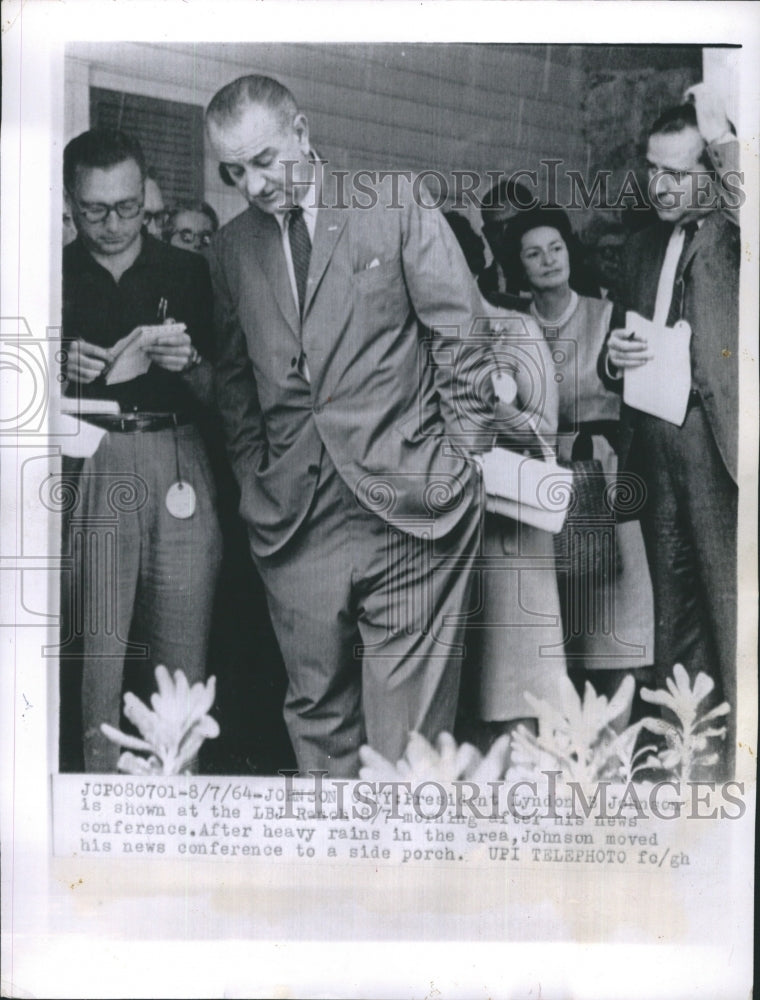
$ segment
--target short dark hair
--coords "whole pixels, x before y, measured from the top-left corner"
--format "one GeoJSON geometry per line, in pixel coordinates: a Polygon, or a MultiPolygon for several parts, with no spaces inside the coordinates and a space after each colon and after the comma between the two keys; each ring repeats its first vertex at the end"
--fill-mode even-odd
{"type": "Polygon", "coordinates": [[[653,123],[648,134],[653,135],[678,133],[688,128],[698,129],[698,124],[695,106],[692,102],[668,108],[653,123]]]}
{"type": "Polygon", "coordinates": [[[109,168],[132,159],[138,166],[143,182],[147,174],[145,158],[141,146],[137,139],[125,132],[117,129],[95,128],[81,134],[69,142],[64,149],[63,162],[64,188],[73,193],[78,169],[109,168]]]}
{"type": "Polygon", "coordinates": [[[570,251],[573,247],[576,239],[567,213],[562,209],[553,205],[547,205],[534,208],[521,213],[508,221],[506,227],[506,234],[507,242],[516,259],[519,258],[522,237],[533,229],[544,227],[556,228],[570,251]]]}
{"type": "MultiPolygon", "coordinates": [[[[648,133],[650,137],[656,135],[674,134],[690,128],[699,131],[698,120],[694,103],[688,102],[681,105],[671,107],[667,109],[655,120],[648,133]]],[[[707,143],[704,143],[704,147],[698,162],[703,165],[711,175],[715,178],[714,168],[709,156],[706,151],[707,143]]],[[[728,126],[731,133],[735,135],[736,131],[732,122],[728,121],[728,126]]]]}
{"type": "Polygon", "coordinates": [[[206,110],[206,120],[220,122],[239,118],[245,106],[253,104],[265,107],[280,114],[284,123],[289,124],[298,112],[298,106],[291,91],[274,78],[257,73],[240,77],[220,89],[213,97],[206,110]]]}
{"type": "Polygon", "coordinates": [[[492,186],[481,203],[481,217],[484,225],[488,226],[497,213],[502,212],[506,209],[511,209],[516,212],[526,210],[526,208],[535,204],[536,200],[527,187],[510,177],[501,179],[492,186]]]}

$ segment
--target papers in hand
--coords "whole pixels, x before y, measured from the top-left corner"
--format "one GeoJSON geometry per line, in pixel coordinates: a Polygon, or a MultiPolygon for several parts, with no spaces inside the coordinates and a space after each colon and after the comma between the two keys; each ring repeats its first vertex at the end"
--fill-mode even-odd
{"type": "Polygon", "coordinates": [[[69,397],[65,397],[60,400],[60,412],[74,416],[89,414],[120,414],[120,405],[114,400],[69,397]]]}
{"type": "Polygon", "coordinates": [[[680,426],[685,419],[691,385],[691,372],[690,349],[691,328],[686,320],[679,320],[673,327],[647,320],[634,312],[626,312],[626,330],[644,337],[653,356],[647,363],[636,368],[629,368],[624,371],[623,400],[628,406],[680,426]]]}
{"type": "Polygon", "coordinates": [[[111,385],[129,381],[148,371],[151,360],[145,349],[156,344],[162,336],[178,332],[185,332],[186,326],[182,323],[138,327],[115,344],[111,351],[115,358],[105,376],[106,384],[111,385]]]}
{"type": "Polygon", "coordinates": [[[558,533],[563,525],[572,495],[572,471],[558,465],[553,461],[540,461],[503,448],[495,448],[479,457],[487,498],[486,509],[552,533],[558,533]]]}

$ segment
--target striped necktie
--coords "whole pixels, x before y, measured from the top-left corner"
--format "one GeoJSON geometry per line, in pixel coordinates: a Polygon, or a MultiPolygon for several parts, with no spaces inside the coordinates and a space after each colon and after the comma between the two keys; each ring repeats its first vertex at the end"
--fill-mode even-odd
{"type": "Polygon", "coordinates": [[[298,295],[299,307],[299,314],[303,316],[307,279],[312,246],[307,226],[303,216],[303,210],[300,206],[290,210],[288,214],[288,235],[298,295]]]}

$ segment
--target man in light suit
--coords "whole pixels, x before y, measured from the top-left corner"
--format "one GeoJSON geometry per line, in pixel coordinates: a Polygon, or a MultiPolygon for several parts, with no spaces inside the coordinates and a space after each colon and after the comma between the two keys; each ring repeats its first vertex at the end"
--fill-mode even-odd
{"type": "Polygon", "coordinates": [[[219,90],[207,109],[207,130],[224,178],[244,195],[250,208],[219,231],[209,254],[216,299],[218,348],[217,389],[230,456],[242,491],[241,508],[290,678],[284,713],[300,769],[326,769],[330,776],[356,776],[359,746],[365,741],[392,761],[400,758],[412,729],[432,738],[453,725],[481,514],[480,478],[466,455],[493,403],[491,388],[477,396],[482,352],[469,336],[480,301],[460,249],[441,215],[396,192],[359,189],[346,172],[333,171],[313,155],[307,122],[289,91],[269,77],[248,75],[219,90]]]}
{"type": "Polygon", "coordinates": [[[653,356],[645,337],[626,326],[626,310],[632,310],[647,319],[666,314],[668,327],[683,318],[691,325],[691,389],[686,417],[680,426],[624,406],[621,430],[621,464],[642,475],[648,493],[641,520],[652,576],[655,604],[655,659],[660,687],[679,661],[693,678],[702,670],[716,681],[712,704],[725,698],[731,706],[723,767],[730,774],[735,736],[736,698],[736,543],[738,431],[738,316],[739,230],[729,212],[731,187],[721,188],[729,150],[737,145],[723,114],[723,126],[704,110],[706,95],[698,90],[695,103],[666,110],[651,128],[648,143],[650,190],[659,220],[630,239],[624,259],[621,298],[613,314],[612,328],[599,363],[608,385],[621,387],[623,372],[646,365],[653,356]],[[715,176],[708,185],[708,171],[715,176]]]}

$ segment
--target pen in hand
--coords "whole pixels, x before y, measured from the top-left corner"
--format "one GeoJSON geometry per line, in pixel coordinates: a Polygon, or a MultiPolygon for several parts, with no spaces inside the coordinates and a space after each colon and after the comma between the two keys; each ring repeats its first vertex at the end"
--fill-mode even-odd
{"type": "Polygon", "coordinates": [[[162,324],[165,323],[167,314],[168,306],[168,302],[165,297],[161,297],[159,301],[157,313],[158,322],[162,324]]]}

